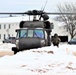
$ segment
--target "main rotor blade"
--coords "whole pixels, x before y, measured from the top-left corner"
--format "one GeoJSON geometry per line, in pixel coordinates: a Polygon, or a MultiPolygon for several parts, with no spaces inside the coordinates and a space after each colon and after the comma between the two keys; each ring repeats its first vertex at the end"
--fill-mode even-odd
{"type": "Polygon", "coordinates": [[[23,12],[20,13],[10,12],[0,12],[0,14],[17,14],[15,15],[19,14],[17,15],[22,14],[28,14],[28,12],[21,13],[23,12]]]}
{"type": "Polygon", "coordinates": [[[49,12],[40,12],[36,13],[30,12],[22,12],[24,13],[20,12],[19,13],[11,12],[0,12],[0,16],[2,14],[7,14],[5,15],[10,14],[14,14],[18,15],[16,14],[21,15],[21,14],[34,15],[34,14],[37,15],[45,14],[52,15],[76,15],[76,13],[57,13],[53,12],[55,13],[49,12]]]}
{"type": "Polygon", "coordinates": [[[76,13],[47,13],[45,14],[52,15],[76,15],[76,13]]]}

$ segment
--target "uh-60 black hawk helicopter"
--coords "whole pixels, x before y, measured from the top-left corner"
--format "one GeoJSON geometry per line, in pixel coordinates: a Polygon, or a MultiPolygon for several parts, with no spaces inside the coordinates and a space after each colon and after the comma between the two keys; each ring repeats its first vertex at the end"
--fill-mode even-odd
{"type": "Polygon", "coordinates": [[[38,48],[46,46],[50,46],[51,45],[50,36],[51,30],[52,32],[53,23],[51,23],[48,21],[46,21],[50,18],[49,17],[45,12],[36,10],[32,10],[34,11],[29,11],[24,14],[26,14],[30,16],[33,16],[33,20],[32,21],[28,20],[30,21],[21,21],[19,25],[20,28],[18,29],[16,29],[17,34],[16,39],[16,44],[15,42],[16,46],[17,47],[12,47],[12,52],[13,50],[15,54],[16,53],[23,50],[29,49],[38,48]],[[39,17],[40,18],[36,19],[37,15],[39,17]]]}
{"type": "Polygon", "coordinates": [[[76,13],[49,13],[39,10],[41,11],[37,10],[34,10],[30,11],[22,13],[0,13],[1,14],[26,14],[30,16],[33,16],[33,20],[32,21],[28,20],[30,21],[21,21],[19,25],[20,28],[18,29],[16,29],[17,34],[16,37],[16,42],[15,43],[16,47],[12,47],[12,52],[13,50],[15,55],[17,52],[29,49],[38,48],[46,46],[50,46],[51,44],[51,37],[50,37],[52,29],[53,29],[53,23],[51,23],[48,21],[49,17],[48,15],[53,15],[51,14],[56,15],[60,15],[64,14],[68,15],[69,14],[73,15],[76,14],[76,13]],[[37,20],[36,18],[37,14],[39,18],[37,20]]]}

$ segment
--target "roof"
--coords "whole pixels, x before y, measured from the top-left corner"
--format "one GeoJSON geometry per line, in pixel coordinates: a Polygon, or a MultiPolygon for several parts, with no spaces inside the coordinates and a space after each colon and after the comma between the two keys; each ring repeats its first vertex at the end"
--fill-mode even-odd
{"type": "Polygon", "coordinates": [[[29,18],[24,16],[20,16],[18,17],[10,17],[0,18],[0,23],[11,23],[18,22],[19,24],[20,21],[28,19],[29,18]]]}

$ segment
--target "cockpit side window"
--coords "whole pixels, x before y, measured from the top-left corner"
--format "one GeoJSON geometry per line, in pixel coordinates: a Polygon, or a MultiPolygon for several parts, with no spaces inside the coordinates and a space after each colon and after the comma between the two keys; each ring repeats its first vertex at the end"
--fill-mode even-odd
{"type": "Polygon", "coordinates": [[[19,31],[17,31],[16,39],[17,38],[19,38],[19,31]]]}

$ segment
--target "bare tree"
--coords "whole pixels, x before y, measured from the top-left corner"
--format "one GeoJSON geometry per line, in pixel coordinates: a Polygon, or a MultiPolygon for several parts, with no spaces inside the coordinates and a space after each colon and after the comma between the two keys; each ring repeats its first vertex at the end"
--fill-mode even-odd
{"type": "MultiPolygon", "coordinates": [[[[71,40],[76,34],[76,15],[75,14],[73,15],[70,14],[66,15],[59,15],[57,18],[56,16],[57,20],[62,21],[66,24],[65,27],[65,28],[69,33],[71,37],[71,40]]],[[[65,4],[63,5],[58,5],[57,7],[59,12],[62,13],[72,13],[76,12],[76,5],[74,4],[63,3],[65,4]]]]}

